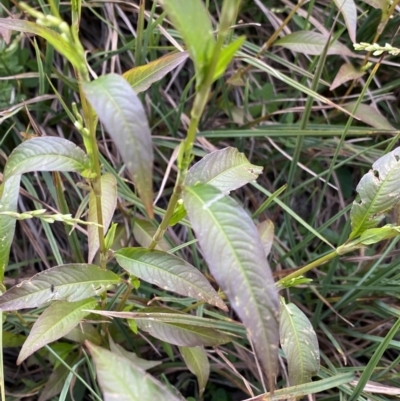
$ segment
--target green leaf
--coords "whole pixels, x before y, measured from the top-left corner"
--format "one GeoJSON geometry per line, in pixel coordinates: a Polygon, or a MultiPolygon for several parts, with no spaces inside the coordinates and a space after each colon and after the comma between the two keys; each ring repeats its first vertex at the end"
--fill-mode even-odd
{"type": "Polygon", "coordinates": [[[12,348],[17,347],[21,347],[25,341],[27,337],[24,335],[19,334],[3,330],[2,335],[2,344],[3,348],[7,348],[8,347],[12,348]]]}
{"type": "Polygon", "coordinates": [[[97,345],[101,345],[102,339],[98,331],[95,326],[87,322],[83,322],[78,326],[74,328],[68,333],[63,337],[68,340],[79,343],[83,343],[87,340],[97,345]]]}
{"type": "MultiPolygon", "coordinates": [[[[101,176],[101,198],[102,212],[104,233],[105,235],[112,220],[117,203],[117,182],[115,176],[108,173],[101,176]]],[[[88,263],[92,263],[93,260],[99,248],[98,226],[91,224],[93,225],[88,225],[87,232],[88,230],[88,247],[89,245],[88,263]]],[[[97,223],[97,215],[96,198],[93,189],[90,190],[89,205],[88,222],[92,222],[97,223]]]]}
{"type": "Polygon", "coordinates": [[[400,148],[397,148],[378,159],[372,166],[372,169],[362,177],[356,189],[359,194],[360,200],[354,200],[350,215],[352,230],[350,234],[349,240],[359,236],[368,229],[376,227],[384,217],[400,200],[400,148]]]}
{"type": "Polygon", "coordinates": [[[382,227],[368,229],[362,233],[358,240],[356,240],[357,244],[364,245],[370,245],[379,242],[383,240],[389,239],[400,235],[400,226],[386,225],[382,227]]]}
{"type": "Polygon", "coordinates": [[[147,332],[154,337],[158,339],[174,345],[191,347],[198,346],[215,346],[229,342],[230,338],[213,329],[196,326],[177,323],[167,323],[155,320],[143,319],[136,318],[135,320],[139,329],[147,332]]]}
{"type": "MultiPolygon", "coordinates": [[[[16,219],[10,216],[4,215],[0,215],[0,281],[2,282],[4,277],[4,273],[8,264],[10,249],[13,242],[16,223],[16,219]]],[[[18,175],[11,178],[4,183],[2,194],[0,200],[0,212],[17,212],[21,176],[18,175]]]]}
{"type": "Polygon", "coordinates": [[[4,181],[13,176],[35,171],[64,171],[81,173],[89,168],[89,160],[84,151],[71,142],[62,138],[54,137],[37,137],[26,141],[17,146],[10,155],[6,164],[4,171],[4,181]]]}
{"type": "Polygon", "coordinates": [[[182,401],[172,393],[166,387],[142,369],[136,366],[126,358],[94,345],[89,342],[85,342],[93,358],[99,383],[103,393],[104,401],[143,401],[152,400],[175,401],[182,401]]]}
{"type": "Polygon", "coordinates": [[[0,28],[4,28],[21,32],[32,33],[42,37],[50,44],[61,54],[67,58],[73,65],[79,69],[85,66],[85,61],[81,59],[80,55],[73,46],[62,38],[60,34],[49,28],[42,26],[30,21],[4,18],[0,18],[0,28]]]}
{"type": "Polygon", "coordinates": [[[234,201],[209,185],[199,185],[192,187],[186,187],[184,194],[184,202],[192,225],[198,239],[205,258],[212,273],[230,301],[232,306],[244,324],[254,346],[256,353],[269,380],[270,387],[273,388],[273,376],[276,371],[278,362],[278,349],[279,335],[278,331],[279,309],[278,295],[257,229],[248,214],[234,201]]]}
{"type": "Polygon", "coordinates": [[[227,46],[221,50],[221,53],[218,59],[214,74],[214,80],[215,80],[222,76],[238,50],[239,50],[247,38],[245,36],[241,36],[232,42],[227,46]]]}
{"type": "Polygon", "coordinates": [[[128,170],[131,175],[148,214],[152,219],[153,215],[152,169],[153,165],[153,152],[151,135],[145,111],[138,97],[125,79],[115,74],[108,74],[83,85],[85,94],[116,145],[128,170]]]}
{"type": "Polygon", "coordinates": [[[280,328],[280,341],[284,352],[287,357],[290,386],[295,386],[306,383],[311,381],[311,377],[319,371],[320,363],[319,348],[316,334],[308,318],[296,305],[291,303],[285,305],[282,301],[280,328]]]}
{"type": "Polygon", "coordinates": [[[199,388],[199,396],[201,397],[204,392],[206,386],[209,378],[210,370],[210,364],[204,347],[179,347],[182,356],[186,364],[191,373],[197,377],[199,388]]]}
{"type": "Polygon", "coordinates": [[[357,102],[351,102],[344,105],[343,104],[343,108],[354,114],[358,119],[367,124],[375,128],[387,130],[388,129],[394,130],[395,129],[381,113],[374,107],[367,105],[363,104],[359,104],[356,111],[353,113],[354,108],[357,102]]]}
{"type": "Polygon", "coordinates": [[[37,307],[49,301],[60,300],[71,302],[83,300],[102,293],[116,284],[122,281],[119,276],[110,271],[106,271],[95,265],[85,264],[68,264],[48,269],[35,275],[30,280],[25,280],[15,286],[0,296],[0,310],[6,311],[37,307]]]}
{"type": "Polygon", "coordinates": [[[152,361],[143,359],[138,357],[134,352],[130,352],[126,350],[120,345],[115,343],[109,335],[109,343],[111,352],[115,354],[126,358],[132,362],[136,366],[144,370],[148,370],[153,368],[163,363],[161,361],[152,361]]]}
{"type": "Polygon", "coordinates": [[[340,68],[336,76],[329,89],[332,91],[347,81],[357,79],[363,76],[366,73],[363,71],[361,71],[356,68],[350,63],[344,63],[340,68]]]}
{"type": "Polygon", "coordinates": [[[132,87],[132,88],[137,94],[146,90],[154,83],[161,80],[165,75],[184,62],[188,56],[188,52],[177,52],[179,53],[168,54],[145,65],[135,67],[127,71],[122,75],[132,87]]]}
{"type": "Polygon", "coordinates": [[[211,153],[207,155],[189,169],[186,181],[186,186],[191,186],[198,183],[209,184],[217,188],[222,192],[227,194],[231,191],[236,189],[252,181],[257,179],[262,172],[263,168],[250,163],[244,154],[239,152],[236,148],[229,147],[211,153]]]}
{"type": "Polygon", "coordinates": [[[86,311],[96,307],[97,302],[94,298],[90,298],[76,302],[70,302],[58,301],[47,308],[39,317],[34,324],[27,339],[24,344],[17,359],[18,366],[27,358],[39,349],[46,345],[59,339],[71,331],[83,318],[90,313],[86,311]]]}
{"type": "Polygon", "coordinates": [[[118,264],[131,274],[143,280],[169,291],[175,292],[181,295],[191,297],[203,301],[227,311],[227,307],[209,282],[198,269],[174,255],[162,251],[154,250],[149,250],[142,248],[124,248],[114,253],[118,264]]]}
{"type": "MultiPolygon", "coordinates": [[[[60,364],[57,368],[55,368],[48,378],[43,390],[40,395],[38,401],[46,401],[52,398],[61,393],[64,386],[66,380],[70,372],[70,371],[64,364],[60,364]]],[[[77,360],[77,353],[70,355],[66,358],[65,362],[69,365],[74,365],[77,360]]]]}
{"type": "Polygon", "coordinates": [[[197,346],[213,346],[230,342],[231,338],[218,330],[214,329],[220,322],[183,313],[165,308],[150,307],[144,309],[140,312],[120,312],[93,310],[90,312],[104,316],[130,319],[134,319],[137,327],[144,331],[161,340],[175,345],[192,347],[197,346]],[[161,312],[166,310],[170,313],[161,312]]]}
{"type": "Polygon", "coordinates": [[[203,1],[199,0],[161,0],[162,5],[176,29],[180,34],[186,45],[189,52],[190,56],[194,63],[197,77],[197,83],[200,84],[204,76],[205,70],[209,64],[215,44],[210,17],[204,5],[203,1]]]}
{"type": "MultiPolygon", "coordinates": [[[[158,229],[150,222],[146,220],[140,218],[136,218],[134,222],[133,230],[133,234],[135,239],[142,247],[147,248],[152,241],[152,239],[158,229]]],[[[172,248],[171,247],[164,237],[157,244],[155,249],[159,250],[168,251],[172,248]]]]}
{"type": "MultiPolygon", "coordinates": [[[[311,31],[298,31],[277,40],[274,44],[274,46],[281,46],[296,52],[311,55],[321,55],[329,38],[319,33],[311,31]]],[[[329,55],[337,54],[347,56],[352,56],[352,52],[344,45],[335,40],[329,47],[327,53],[329,55]]]]}
{"type": "Polygon", "coordinates": [[[274,225],[272,221],[268,219],[257,225],[257,229],[264,249],[265,255],[265,257],[268,257],[270,253],[273,244],[274,238],[274,225]]]}
{"type": "Polygon", "coordinates": [[[356,5],[354,0],[334,0],[337,7],[343,16],[345,21],[348,32],[350,39],[353,43],[357,42],[356,38],[357,20],[357,12],[356,5]]]}

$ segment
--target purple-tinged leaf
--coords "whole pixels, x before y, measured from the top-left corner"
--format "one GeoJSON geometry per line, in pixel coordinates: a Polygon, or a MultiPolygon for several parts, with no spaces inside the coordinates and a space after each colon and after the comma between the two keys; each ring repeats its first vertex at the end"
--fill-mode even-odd
{"type": "Polygon", "coordinates": [[[197,299],[218,307],[226,311],[227,307],[209,282],[199,270],[182,259],[166,252],[155,250],[149,250],[142,248],[124,248],[114,253],[118,264],[131,274],[143,280],[169,291],[175,292],[181,295],[197,299]]]}
{"type": "Polygon", "coordinates": [[[209,379],[210,369],[210,364],[204,347],[179,347],[180,352],[187,366],[191,373],[195,375],[197,379],[199,387],[199,394],[201,398],[209,379]]]}
{"type": "Polygon", "coordinates": [[[344,18],[350,39],[353,43],[357,42],[356,38],[357,18],[357,12],[356,5],[354,0],[334,0],[337,7],[343,16],[344,18]]]}
{"type": "MultiPolygon", "coordinates": [[[[106,234],[112,219],[117,203],[117,181],[113,174],[106,173],[101,178],[101,199],[102,211],[104,234],[106,234]]],[[[87,227],[88,233],[88,242],[89,248],[88,263],[92,263],[93,260],[99,248],[98,226],[92,224],[87,227]]],[[[89,202],[88,222],[92,222],[97,223],[97,216],[96,197],[92,188],[90,193],[89,202]]]]}
{"type": "MultiPolygon", "coordinates": [[[[133,234],[135,239],[142,247],[146,248],[150,245],[155,234],[157,229],[153,224],[146,220],[140,218],[136,218],[134,222],[133,230],[133,234]]],[[[171,247],[164,236],[157,244],[155,249],[162,251],[170,251],[171,247]]]]}
{"type": "MultiPolygon", "coordinates": [[[[298,31],[277,40],[274,44],[274,46],[281,46],[290,50],[309,55],[321,55],[329,38],[319,33],[310,31],[298,31]]],[[[329,55],[338,54],[336,55],[353,56],[352,52],[344,45],[337,41],[334,41],[329,47],[327,53],[329,55]]]]}
{"type": "Polygon", "coordinates": [[[135,67],[127,71],[122,75],[128,82],[137,94],[146,90],[154,83],[161,80],[164,76],[181,64],[187,59],[188,53],[185,51],[166,55],[145,65],[135,67]]]}
{"type": "Polygon", "coordinates": [[[162,361],[156,361],[146,360],[139,357],[133,352],[126,351],[121,345],[115,343],[111,337],[109,336],[110,351],[117,355],[124,357],[131,361],[134,365],[144,370],[148,370],[153,368],[158,365],[162,364],[162,361]]]}
{"type": "Polygon", "coordinates": [[[352,64],[348,63],[344,63],[340,68],[336,76],[329,89],[332,90],[336,89],[338,87],[347,81],[357,79],[363,76],[365,73],[355,68],[352,64]]]}
{"type": "Polygon", "coordinates": [[[357,118],[366,124],[378,129],[391,130],[395,131],[395,129],[379,111],[375,108],[371,106],[363,104],[359,104],[355,113],[353,113],[354,105],[355,107],[356,102],[352,102],[344,105],[343,104],[343,108],[354,114],[357,118]]]}
{"type": "Polygon", "coordinates": [[[94,345],[87,341],[86,344],[94,361],[98,380],[103,393],[104,401],[143,401],[147,400],[182,401],[181,399],[170,392],[170,390],[152,376],[139,367],[135,365],[128,359],[105,349],[94,345]]]}
{"type": "Polygon", "coordinates": [[[229,147],[211,153],[202,158],[201,160],[192,166],[188,172],[186,183],[187,187],[200,183],[209,184],[217,188],[222,192],[227,194],[231,191],[236,189],[252,181],[256,180],[263,170],[262,166],[257,166],[250,163],[244,154],[239,152],[236,148],[229,147]]]}
{"type": "Polygon", "coordinates": [[[89,160],[85,152],[73,143],[65,139],[56,137],[38,137],[27,140],[19,145],[13,150],[9,157],[4,170],[4,181],[13,176],[35,171],[65,171],[82,173],[89,168],[89,160]]]}
{"type": "MultiPolygon", "coordinates": [[[[5,215],[0,215],[0,281],[3,280],[5,270],[8,264],[10,249],[13,242],[16,222],[15,218],[5,215]]],[[[6,181],[2,186],[2,192],[0,200],[0,212],[17,212],[21,176],[17,175],[6,181]]]]}
{"type": "Polygon", "coordinates": [[[69,302],[59,301],[54,303],[45,310],[36,321],[33,326],[28,337],[21,350],[17,360],[18,365],[35,352],[44,346],[59,339],[71,331],[83,318],[89,314],[86,310],[94,308],[97,304],[96,299],[90,298],[76,302],[69,302]]]}
{"type": "Polygon", "coordinates": [[[100,294],[122,281],[119,276],[110,271],[104,270],[95,265],[85,264],[68,264],[51,268],[35,275],[31,279],[23,281],[10,289],[0,296],[0,310],[4,311],[17,310],[37,307],[49,301],[60,300],[71,302],[83,300],[100,294]]]}
{"type": "Polygon", "coordinates": [[[153,199],[152,182],[153,152],[151,134],[144,108],[136,94],[127,81],[121,76],[114,74],[107,74],[89,83],[84,84],[83,88],[86,96],[117,147],[127,168],[130,173],[137,188],[141,199],[149,216],[153,218],[153,199]]]}
{"type": "Polygon", "coordinates": [[[185,188],[183,200],[191,223],[211,272],[229,299],[233,308],[243,322],[267,377],[271,388],[274,386],[274,376],[278,367],[279,317],[279,303],[277,290],[256,227],[249,216],[236,202],[213,187],[208,185],[199,185],[185,188]]]}
{"type": "Polygon", "coordinates": [[[399,203],[400,197],[400,146],[380,158],[372,165],[372,169],[362,177],[356,189],[359,194],[359,200],[354,201],[350,213],[352,231],[348,239],[353,239],[361,235],[368,229],[375,228],[388,213],[399,203]]]}
{"type": "Polygon", "coordinates": [[[274,225],[272,221],[268,219],[257,225],[257,229],[264,249],[265,255],[267,258],[269,255],[273,244],[274,236],[274,225]]]}
{"type": "Polygon", "coordinates": [[[311,378],[319,371],[320,365],[320,359],[318,341],[316,334],[311,323],[305,314],[295,305],[291,303],[285,305],[282,301],[280,328],[280,340],[282,347],[287,359],[289,376],[290,386],[295,386],[306,383],[311,382],[311,378]]]}

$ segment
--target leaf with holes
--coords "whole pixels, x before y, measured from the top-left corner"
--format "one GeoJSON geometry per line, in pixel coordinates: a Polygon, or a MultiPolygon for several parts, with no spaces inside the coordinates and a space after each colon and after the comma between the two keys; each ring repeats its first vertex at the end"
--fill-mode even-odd
{"type": "Polygon", "coordinates": [[[395,131],[395,129],[381,113],[374,107],[367,105],[363,104],[359,104],[355,113],[353,112],[356,102],[351,102],[344,105],[343,104],[343,108],[354,114],[359,120],[373,127],[378,129],[391,130],[395,131]]]}
{"type": "Polygon", "coordinates": [[[366,72],[361,71],[356,68],[350,63],[344,63],[340,68],[336,76],[329,89],[332,90],[336,89],[338,87],[344,83],[349,81],[350,80],[354,80],[362,77],[365,73],[366,72]]]}
{"type": "Polygon", "coordinates": [[[4,18],[0,18],[0,28],[2,28],[27,33],[31,33],[42,37],[50,44],[61,54],[67,58],[73,65],[79,69],[83,67],[85,68],[85,60],[82,60],[79,54],[74,47],[63,39],[59,33],[51,29],[30,21],[4,18]]]}
{"type": "Polygon", "coordinates": [[[351,41],[354,43],[356,42],[357,14],[356,5],[354,0],[334,0],[337,7],[343,16],[345,21],[349,36],[351,41]]]}
{"type": "Polygon", "coordinates": [[[18,365],[35,352],[44,346],[59,339],[71,331],[83,318],[89,314],[88,310],[93,309],[97,304],[97,300],[90,298],[76,302],[72,302],[58,301],[47,308],[39,317],[34,324],[27,339],[24,344],[21,350],[17,360],[18,365]]]}
{"type": "Polygon", "coordinates": [[[123,76],[131,86],[132,88],[137,94],[146,90],[154,83],[161,80],[164,76],[184,62],[188,56],[188,52],[180,52],[178,53],[168,54],[145,65],[135,67],[125,72],[123,76]]]}
{"type": "MultiPolygon", "coordinates": [[[[134,222],[133,230],[133,234],[135,239],[142,247],[147,248],[150,244],[157,230],[157,229],[153,224],[146,220],[140,218],[136,218],[134,222]]],[[[159,250],[168,251],[172,248],[171,247],[164,236],[157,244],[155,249],[159,250]]]]}
{"type": "Polygon", "coordinates": [[[98,380],[103,393],[104,401],[110,401],[114,400],[123,401],[137,401],[152,400],[175,401],[180,401],[182,400],[170,392],[168,388],[158,381],[152,376],[139,367],[135,366],[131,361],[124,357],[92,344],[89,342],[85,342],[93,359],[95,366],[98,380]]]}
{"type": "MultiPolygon", "coordinates": [[[[0,281],[3,281],[4,273],[8,264],[10,249],[13,242],[16,223],[16,219],[10,216],[4,215],[0,215],[0,281]]],[[[2,186],[2,194],[0,200],[0,212],[17,212],[21,176],[17,175],[6,181],[2,186]]]]}
{"type": "MultiPolygon", "coordinates": [[[[310,31],[299,31],[294,33],[289,34],[282,38],[277,40],[274,44],[274,46],[281,46],[290,50],[301,53],[311,55],[321,55],[323,52],[329,38],[319,33],[310,31]]],[[[328,56],[334,54],[346,56],[352,56],[352,52],[344,45],[337,41],[331,43],[327,51],[328,56]]]]}
{"type": "Polygon", "coordinates": [[[359,194],[359,200],[354,201],[350,213],[352,230],[348,239],[352,239],[361,235],[368,229],[376,227],[388,212],[390,212],[393,208],[400,200],[400,148],[397,148],[380,158],[372,165],[372,169],[362,177],[356,189],[359,194]]]}
{"type": "Polygon", "coordinates": [[[0,310],[4,311],[17,310],[37,307],[49,301],[60,300],[71,302],[83,300],[102,293],[114,285],[118,284],[122,281],[119,276],[112,272],[104,270],[95,265],[85,264],[68,264],[51,268],[35,275],[28,280],[24,280],[0,296],[0,310]]]}
{"type": "Polygon", "coordinates": [[[82,86],[86,96],[117,147],[127,168],[131,175],[148,214],[153,217],[152,169],[153,165],[153,152],[151,135],[145,111],[140,100],[127,81],[121,76],[114,74],[108,74],[82,86]]]}
{"type": "Polygon", "coordinates": [[[244,154],[239,152],[236,148],[229,147],[224,149],[213,152],[207,155],[191,167],[188,173],[186,181],[186,186],[191,186],[200,183],[209,184],[217,188],[224,193],[229,194],[229,192],[257,179],[262,172],[263,168],[250,163],[244,154]]]}
{"type": "MultiPolygon", "coordinates": [[[[117,203],[117,181],[113,174],[106,173],[101,178],[101,199],[102,211],[104,234],[106,234],[114,213],[117,203]]],[[[99,247],[98,226],[92,224],[87,227],[88,233],[88,244],[89,248],[88,261],[91,264],[99,247]]],[[[97,216],[96,197],[92,188],[91,190],[89,200],[89,205],[88,222],[92,222],[97,223],[97,216]]]]}
{"type": "Polygon", "coordinates": [[[319,348],[316,334],[307,316],[295,305],[291,303],[285,305],[282,301],[281,308],[280,335],[280,340],[282,347],[287,359],[289,375],[290,386],[295,386],[306,383],[311,382],[311,377],[319,371],[320,363],[319,348]]]}
{"type": "Polygon", "coordinates": [[[273,388],[273,377],[278,365],[278,349],[279,335],[278,331],[279,309],[278,293],[273,279],[257,229],[250,217],[234,200],[223,194],[212,186],[200,184],[192,187],[186,187],[183,198],[193,228],[211,272],[229,299],[233,308],[244,324],[254,346],[256,353],[269,380],[270,387],[273,388]]]}
{"type": "Polygon", "coordinates": [[[179,347],[180,352],[190,372],[196,376],[198,382],[199,388],[199,392],[200,398],[204,392],[206,386],[209,378],[210,370],[210,364],[204,347],[179,347]]]}
{"type": "Polygon", "coordinates": [[[209,282],[198,269],[182,259],[166,252],[155,250],[149,250],[142,248],[124,248],[114,253],[118,264],[131,274],[143,280],[151,283],[165,290],[175,292],[181,295],[197,299],[218,307],[226,311],[227,307],[209,282]]]}
{"type": "Polygon", "coordinates": [[[35,171],[65,171],[82,173],[89,168],[89,160],[84,151],[71,142],[62,138],[54,137],[38,137],[26,141],[22,143],[13,150],[9,157],[4,170],[4,181],[13,176],[35,171]]]}

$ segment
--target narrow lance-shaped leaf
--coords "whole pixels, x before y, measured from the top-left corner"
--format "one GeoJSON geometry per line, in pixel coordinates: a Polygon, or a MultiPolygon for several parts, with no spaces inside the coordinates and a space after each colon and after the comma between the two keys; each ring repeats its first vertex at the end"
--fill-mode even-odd
{"type": "Polygon", "coordinates": [[[200,398],[204,392],[205,388],[207,384],[210,372],[210,364],[204,347],[179,347],[182,356],[187,366],[191,373],[195,375],[197,379],[199,387],[199,392],[200,398]]]}
{"type": "MultiPolygon", "coordinates": [[[[157,230],[157,228],[150,222],[146,220],[140,218],[136,218],[134,222],[133,230],[133,234],[135,239],[142,247],[147,248],[150,244],[157,230]]],[[[159,250],[168,251],[172,248],[171,247],[164,236],[157,244],[155,249],[159,250]]]]}
{"type": "Polygon", "coordinates": [[[357,16],[357,12],[356,5],[354,0],[334,0],[334,1],[344,18],[350,39],[354,44],[356,41],[357,16]]]}
{"type": "Polygon", "coordinates": [[[268,257],[270,253],[273,244],[274,236],[274,225],[272,221],[268,219],[257,225],[257,228],[262,244],[264,248],[265,256],[268,257]]]}
{"type": "Polygon", "coordinates": [[[104,401],[139,401],[152,400],[175,401],[180,401],[182,400],[170,392],[168,388],[158,381],[152,376],[139,367],[135,366],[129,359],[111,352],[103,348],[94,345],[89,342],[85,342],[93,358],[99,383],[103,393],[104,401]]]}
{"type": "Polygon", "coordinates": [[[156,361],[146,360],[139,357],[133,352],[130,352],[126,350],[121,346],[120,345],[115,343],[112,338],[113,337],[109,336],[109,343],[111,352],[112,352],[117,355],[124,357],[128,359],[136,366],[144,370],[148,370],[152,368],[161,364],[162,364],[162,361],[156,361]]]}
{"type": "MultiPolygon", "coordinates": [[[[101,178],[101,199],[102,211],[104,234],[106,234],[115,210],[117,202],[117,181],[113,174],[106,173],[101,178]]],[[[99,247],[98,227],[94,224],[88,225],[88,241],[89,249],[88,262],[91,264],[99,247]]],[[[88,222],[92,222],[97,223],[97,216],[96,197],[93,190],[91,190],[89,200],[89,205],[88,222]]]]}
{"type": "Polygon", "coordinates": [[[188,58],[188,52],[180,52],[178,53],[168,54],[145,65],[135,67],[125,72],[123,76],[137,94],[146,90],[154,83],[161,80],[164,76],[181,64],[188,58]]]}
{"type": "Polygon", "coordinates": [[[291,303],[285,305],[282,301],[280,328],[280,339],[282,347],[287,359],[290,384],[290,386],[295,386],[312,381],[311,377],[318,372],[320,363],[319,348],[316,334],[307,316],[295,305],[291,303]]]}
{"type": "Polygon", "coordinates": [[[181,295],[190,297],[207,302],[224,310],[228,309],[209,282],[199,270],[182,259],[174,255],[162,251],[152,250],[147,250],[143,248],[123,248],[115,253],[116,259],[120,266],[130,273],[137,277],[160,287],[166,290],[175,292],[181,295]]]}
{"type": "MultiPolygon", "coordinates": [[[[297,31],[296,33],[289,34],[282,38],[277,40],[274,44],[274,46],[281,46],[290,50],[310,55],[321,55],[329,38],[319,33],[310,31],[297,31]]],[[[339,54],[337,55],[352,56],[352,52],[344,45],[337,41],[336,41],[329,45],[327,52],[328,55],[339,54]]]]}
{"type": "Polygon", "coordinates": [[[144,109],[139,99],[127,81],[121,76],[114,74],[108,74],[83,85],[85,94],[117,147],[127,168],[131,175],[148,214],[153,217],[152,169],[153,165],[153,150],[150,130],[144,109]]]}
{"type": "Polygon", "coordinates": [[[66,264],[68,265],[57,266],[34,275],[31,279],[23,281],[4,293],[0,298],[0,310],[6,311],[37,307],[47,302],[55,300],[61,300],[70,302],[79,301],[102,293],[116,284],[121,282],[120,277],[113,272],[104,270],[95,265],[85,264],[66,264]]]}
{"type": "Polygon", "coordinates": [[[73,143],[65,139],[56,137],[39,137],[25,141],[15,148],[9,157],[4,170],[4,181],[13,176],[35,171],[65,171],[83,173],[89,168],[89,160],[85,152],[73,143]]]}
{"type": "Polygon", "coordinates": [[[0,28],[3,28],[16,31],[35,34],[42,37],[56,49],[60,53],[66,57],[73,65],[79,69],[85,66],[85,61],[81,59],[79,54],[74,47],[63,39],[59,33],[51,29],[30,21],[4,18],[0,18],[0,28]]]}
{"type": "Polygon", "coordinates": [[[356,111],[353,113],[354,108],[357,102],[351,102],[344,105],[343,104],[343,108],[354,114],[359,120],[369,125],[378,129],[391,130],[396,130],[383,115],[375,108],[369,105],[363,104],[359,104],[356,111]]]}
{"type": "Polygon", "coordinates": [[[213,35],[213,29],[209,15],[202,0],[161,0],[162,5],[173,24],[182,37],[187,47],[196,69],[197,78],[197,82],[200,83],[204,76],[204,70],[209,64],[215,43],[213,35]]]}
{"type": "Polygon", "coordinates": [[[159,308],[146,308],[141,312],[119,312],[92,310],[90,312],[104,316],[130,319],[134,319],[137,327],[144,331],[161,340],[179,346],[185,346],[189,347],[200,346],[214,346],[226,343],[231,341],[231,337],[214,328],[220,323],[212,319],[200,318],[200,317],[177,312],[167,313],[158,312],[159,308]]]}
{"type": "Polygon", "coordinates": [[[244,154],[239,152],[236,148],[228,147],[211,153],[202,158],[201,160],[192,166],[188,172],[186,183],[187,187],[200,183],[207,183],[217,188],[222,192],[226,194],[248,183],[257,179],[262,172],[263,168],[250,163],[244,154]]]}
{"type": "Polygon", "coordinates": [[[236,312],[245,325],[258,357],[269,380],[270,387],[273,388],[274,376],[277,368],[279,335],[278,330],[279,302],[277,292],[267,260],[256,228],[250,217],[236,202],[213,187],[208,185],[198,185],[193,187],[186,187],[184,194],[184,202],[192,225],[200,244],[205,258],[213,275],[226,294],[236,312]]]}
{"type": "Polygon", "coordinates": [[[352,230],[348,239],[352,239],[362,234],[365,230],[376,227],[384,217],[400,200],[400,148],[396,148],[376,161],[369,172],[362,177],[356,189],[359,194],[360,200],[354,200],[350,215],[352,230]]]}
{"type": "Polygon", "coordinates": [[[365,74],[365,72],[357,69],[350,63],[344,63],[340,68],[336,76],[329,89],[332,90],[336,89],[338,87],[347,81],[357,79],[361,77],[365,74]]]}
{"type": "MultiPolygon", "coordinates": [[[[0,281],[3,280],[5,270],[8,264],[10,250],[13,240],[15,231],[16,219],[6,215],[0,215],[0,281]]],[[[17,212],[18,199],[19,195],[20,183],[21,176],[17,175],[6,181],[3,185],[3,189],[0,201],[0,212],[17,212]]]]}
{"type": "Polygon", "coordinates": [[[48,307],[40,316],[36,321],[33,326],[30,333],[21,350],[17,360],[17,364],[21,363],[36,351],[45,345],[55,341],[62,337],[72,330],[83,318],[90,313],[86,311],[93,308],[97,305],[97,301],[92,298],[72,303],[61,301],[57,302],[48,307]]]}

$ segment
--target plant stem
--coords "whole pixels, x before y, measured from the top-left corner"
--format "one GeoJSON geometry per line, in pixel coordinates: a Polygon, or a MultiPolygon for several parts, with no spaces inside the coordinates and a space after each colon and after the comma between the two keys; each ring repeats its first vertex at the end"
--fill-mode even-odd
{"type": "Polygon", "coordinates": [[[232,18],[232,3],[230,6],[225,0],[221,16],[220,27],[217,39],[211,60],[206,72],[205,78],[201,83],[196,93],[191,112],[191,117],[186,138],[181,146],[182,158],[180,163],[178,163],[178,173],[174,189],[164,216],[149,246],[149,249],[154,249],[163,236],[168,226],[177,204],[181,198],[189,166],[192,159],[192,152],[200,119],[202,115],[210,94],[212,84],[214,80],[214,74],[225,39],[229,31],[232,18]]]}

